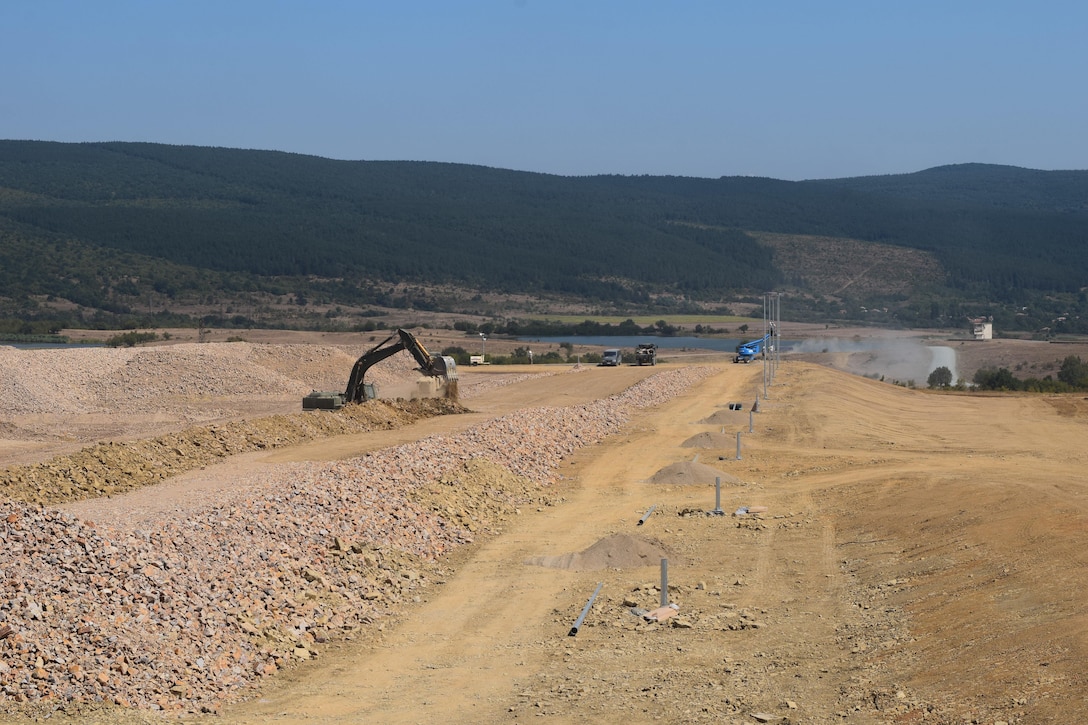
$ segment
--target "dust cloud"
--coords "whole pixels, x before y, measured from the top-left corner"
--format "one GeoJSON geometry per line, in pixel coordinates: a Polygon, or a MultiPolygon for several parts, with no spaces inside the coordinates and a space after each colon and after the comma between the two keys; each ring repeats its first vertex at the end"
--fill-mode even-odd
{"type": "Polygon", "coordinates": [[[788,348],[791,353],[804,355],[831,366],[858,375],[895,382],[907,383],[911,382],[920,387],[925,386],[929,375],[938,367],[947,367],[952,373],[953,383],[959,379],[955,349],[947,346],[933,346],[916,339],[870,338],[862,339],[811,338],[793,344],[788,348]]]}

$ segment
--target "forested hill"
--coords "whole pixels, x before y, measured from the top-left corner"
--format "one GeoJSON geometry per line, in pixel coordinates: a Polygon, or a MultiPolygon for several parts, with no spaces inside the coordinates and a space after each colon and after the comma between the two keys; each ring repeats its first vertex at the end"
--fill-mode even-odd
{"type": "Polygon", "coordinates": [[[385,281],[445,282],[505,291],[540,291],[643,303],[659,291],[690,299],[725,300],[770,289],[788,289],[810,303],[888,305],[925,297],[935,318],[947,316],[958,303],[1023,305],[1053,294],[1081,301],[1088,274],[1088,171],[1048,172],[973,164],[944,167],[907,175],[799,182],[743,177],[712,179],[639,176],[565,177],[445,163],[338,161],[289,153],[135,143],[0,142],[0,295],[12,301],[31,295],[57,295],[105,310],[122,295],[138,296],[145,284],[168,296],[205,285],[251,287],[263,279],[337,279],[327,287],[334,301],[358,302],[366,298],[362,285],[385,281]],[[880,255],[894,247],[926,253],[940,270],[913,281],[910,290],[837,284],[822,290],[812,280],[820,271],[803,258],[809,241],[831,238],[882,246],[853,246],[851,256],[880,255]],[[793,262],[775,243],[792,240],[793,262]]]}
{"type": "Polygon", "coordinates": [[[973,163],[943,166],[909,174],[860,177],[807,182],[827,187],[836,187],[861,192],[961,206],[1081,214],[1088,213],[1088,171],[1040,171],[1008,166],[973,163]]]}

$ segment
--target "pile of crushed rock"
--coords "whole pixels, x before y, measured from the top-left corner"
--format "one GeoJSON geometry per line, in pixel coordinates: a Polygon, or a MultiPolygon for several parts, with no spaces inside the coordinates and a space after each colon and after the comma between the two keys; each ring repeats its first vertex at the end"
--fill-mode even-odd
{"type": "Polygon", "coordinates": [[[135,521],[129,527],[101,527],[46,507],[9,500],[0,503],[0,701],[8,709],[45,706],[78,707],[80,703],[111,703],[124,707],[180,712],[216,712],[224,703],[244,696],[262,677],[320,654],[320,644],[385,619],[432,579],[436,562],[502,515],[536,496],[554,479],[561,460],[578,449],[602,440],[635,409],[664,402],[711,373],[707,369],[687,368],[658,373],[616,396],[583,405],[518,411],[450,436],[436,436],[346,461],[279,465],[264,472],[264,484],[243,501],[228,499],[189,514],[185,520],[135,521]],[[488,470],[487,485],[458,485],[488,470]],[[443,496],[443,486],[460,490],[458,497],[443,496]]]}
{"type": "MultiPolygon", "coordinates": [[[[187,343],[167,347],[125,348],[71,348],[52,350],[22,350],[0,344],[0,408],[6,416],[47,412],[54,414],[83,414],[124,410],[130,412],[156,412],[197,399],[249,399],[262,396],[284,396],[301,397],[314,390],[343,390],[355,360],[369,348],[284,344],[268,345],[239,342],[207,344],[187,343]]],[[[380,385],[396,383],[414,375],[415,362],[409,354],[401,351],[367,372],[367,381],[380,385]]]]}

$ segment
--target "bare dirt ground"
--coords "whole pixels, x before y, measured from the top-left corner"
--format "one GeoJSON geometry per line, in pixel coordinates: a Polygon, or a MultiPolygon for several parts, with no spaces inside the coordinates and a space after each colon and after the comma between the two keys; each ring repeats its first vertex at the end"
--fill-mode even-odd
{"type": "MultiPolygon", "coordinates": [[[[1088,400],[1083,396],[979,396],[910,390],[786,357],[762,398],[762,366],[719,365],[714,375],[675,399],[644,412],[602,443],[579,451],[563,463],[563,479],[550,490],[551,504],[522,508],[441,564],[444,576],[409,600],[403,615],[322,648],[316,659],[268,678],[255,698],[225,708],[207,722],[283,723],[567,722],[1062,723],[1088,720],[1088,685],[1083,669],[1088,633],[1081,593],[1088,584],[1088,446],[1088,400]],[[669,601],[678,605],[675,617],[650,624],[631,612],[660,605],[660,551],[669,560],[669,601]],[[576,637],[567,634],[598,585],[601,589],[576,637]],[[714,471],[722,477],[721,515],[707,514],[715,505],[714,471]],[[733,516],[743,506],[767,508],[759,515],[733,516]],[[699,476],[661,475],[678,467],[699,476]],[[643,550],[638,566],[622,555],[643,550]],[[567,562],[547,567],[529,561],[567,562]]],[[[523,377],[471,399],[472,415],[435,417],[399,429],[338,436],[241,456],[185,475],[138,494],[177,507],[194,482],[210,490],[276,462],[339,459],[412,439],[462,429],[486,417],[542,406],[572,405],[612,395],[656,370],[626,367],[565,375],[523,377]]],[[[70,718],[87,722],[156,722],[159,714],[103,709],[70,718]]],[[[116,498],[85,503],[123,518],[136,499],[116,498]]],[[[148,413],[138,432],[178,425],[148,413]]],[[[53,454],[53,442],[33,454],[53,454]]]]}

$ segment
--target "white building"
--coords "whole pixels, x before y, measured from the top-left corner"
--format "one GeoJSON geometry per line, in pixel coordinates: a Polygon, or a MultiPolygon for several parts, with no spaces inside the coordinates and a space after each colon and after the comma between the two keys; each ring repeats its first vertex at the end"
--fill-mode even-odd
{"type": "Polygon", "coordinates": [[[992,318],[969,318],[973,328],[973,335],[975,340],[993,340],[993,329],[992,318]]]}

